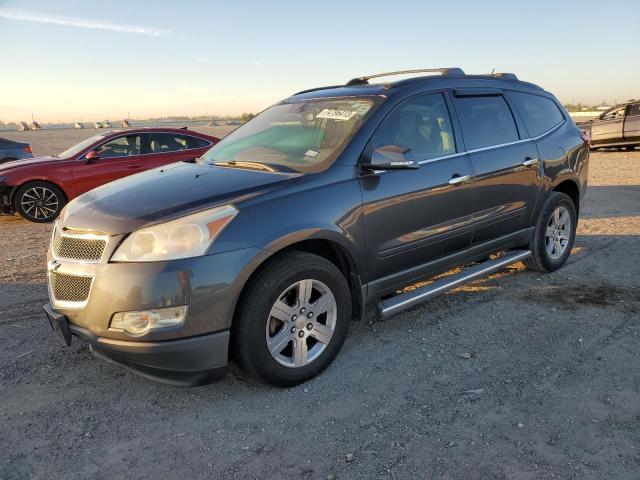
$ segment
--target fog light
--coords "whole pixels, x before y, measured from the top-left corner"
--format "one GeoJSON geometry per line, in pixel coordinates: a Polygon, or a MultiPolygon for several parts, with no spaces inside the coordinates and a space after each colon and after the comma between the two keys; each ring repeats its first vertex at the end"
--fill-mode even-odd
{"type": "Polygon", "coordinates": [[[122,331],[136,335],[142,335],[154,330],[177,326],[182,324],[184,320],[186,311],[186,306],[179,306],[167,308],[146,310],[144,311],[120,312],[113,315],[110,328],[112,330],[122,331]]]}

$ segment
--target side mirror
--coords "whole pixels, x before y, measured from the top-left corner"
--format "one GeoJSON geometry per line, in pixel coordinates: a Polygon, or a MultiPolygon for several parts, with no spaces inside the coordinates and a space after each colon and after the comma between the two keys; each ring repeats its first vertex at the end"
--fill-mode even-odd
{"type": "Polygon", "coordinates": [[[377,148],[372,151],[370,155],[363,164],[363,168],[370,170],[390,170],[413,169],[419,168],[419,164],[416,160],[411,148],[394,145],[386,145],[377,148]]]}
{"type": "Polygon", "coordinates": [[[91,151],[85,155],[85,163],[90,163],[92,162],[100,159],[100,155],[98,151],[94,150],[95,151],[91,151]]]}

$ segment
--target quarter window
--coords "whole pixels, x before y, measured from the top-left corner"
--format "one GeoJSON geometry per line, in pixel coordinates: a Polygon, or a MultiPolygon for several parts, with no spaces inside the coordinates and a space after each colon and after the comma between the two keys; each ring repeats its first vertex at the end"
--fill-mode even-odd
{"type": "Polygon", "coordinates": [[[99,148],[100,158],[112,158],[133,156],[140,154],[140,135],[129,135],[127,136],[119,137],[104,144],[99,148]]]}
{"type": "Polygon", "coordinates": [[[511,111],[505,99],[501,95],[491,96],[463,97],[456,98],[456,108],[460,121],[467,149],[475,149],[512,142],[519,139],[517,128],[511,111]]]}
{"type": "Polygon", "coordinates": [[[449,113],[442,94],[435,93],[408,100],[392,111],[379,127],[373,139],[374,148],[389,145],[395,145],[412,149],[414,155],[424,158],[441,156],[454,153],[456,149],[449,113]]]}
{"type": "Polygon", "coordinates": [[[510,92],[509,96],[515,105],[520,114],[529,133],[533,137],[538,136],[550,130],[562,122],[564,118],[557,105],[550,99],[541,96],[517,92],[510,92]]]}

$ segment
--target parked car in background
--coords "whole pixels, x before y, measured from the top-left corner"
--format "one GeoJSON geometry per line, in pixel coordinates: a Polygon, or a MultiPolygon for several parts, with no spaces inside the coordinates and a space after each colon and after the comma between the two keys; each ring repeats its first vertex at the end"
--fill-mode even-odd
{"type": "Polygon", "coordinates": [[[31,147],[28,143],[22,142],[18,142],[6,139],[0,138],[0,164],[11,161],[34,157],[33,155],[31,147]]]}
{"type": "Polygon", "coordinates": [[[322,372],[339,353],[353,317],[360,319],[368,302],[377,300],[382,316],[389,316],[466,282],[522,260],[532,269],[546,273],[560,268],[570,255],[587,183],[589,149],[579,130],[553,95],[510,74],[466,75],[458,68],[421,71],[443,73],[381,84],[368,81],[388,74],[357,78],[344,85],[306,90],[274,105],[235,130],[194,163],[181,163],[114,182],[76,199],[65,208],[55,226],[48,255],[50,303],[44,307],[51,323],[69,346],[74,336],[90,343],[95,354],[150,377],[178,384],[198,384],[223,371],[232,357],[253,377],[280,386],[296,385],[322,372]],[[467,268],[410,291],[398,292],[419,280],[462,266],[467,268]]]}
{"type": "Polygon", "coordinates": [[[13,161],[0,165],[0,208],[4,213],[17,212],[28,220],[35,222],[49,222],[56,218],[66,203],[81,194],[111,181],[139,172],[179,161],[192,161],[218,142],[218,138],[185,129],[157,128],[142,128],[102,133],[87,139],[56,156],[34,158],[29,160],[13,161]]]}
{"type": "Polygon", "coordinates": [[[624,147],[629,149],[633,149],[640,144],[640,102],[631,102],[618,105],[604,112],[598,117],[588,122],[583,122],[578,124],[579,127],[586,131],[590,138],[590,144],[592,149],[607,147],[624,147]]]}

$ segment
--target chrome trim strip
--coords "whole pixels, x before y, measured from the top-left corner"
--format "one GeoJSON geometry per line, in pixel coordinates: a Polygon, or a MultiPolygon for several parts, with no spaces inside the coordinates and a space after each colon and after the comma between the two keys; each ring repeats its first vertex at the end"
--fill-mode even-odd
{"type": "Polygon", "coordinates": [[[454,154],[450,154],[430,159],[422,160],[417,163],[421,165],[434,162],[467,154],[470,154],[504,147],[527,142],[532,141],[536,141],[551,133],[559,128],[566,123],[566,118],[562,122],[545,132],[535,137],[528,138],[506,143],[462,151],[454,154]]]}

